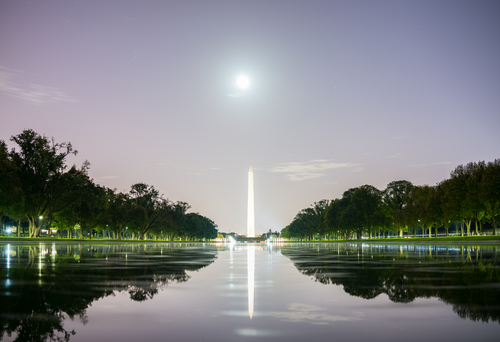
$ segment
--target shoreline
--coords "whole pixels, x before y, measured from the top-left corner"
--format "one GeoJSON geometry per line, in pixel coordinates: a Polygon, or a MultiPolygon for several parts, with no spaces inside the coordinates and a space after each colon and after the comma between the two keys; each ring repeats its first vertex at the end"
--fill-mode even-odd
{"type": "MultiPolygon", "coordinates": [[[[283,241],[283,244],[298,244],[319,243],[324,244],[333,243],[378,244],[402,244],[404,245],[419,244],[500,244],[500,235],[490,236],[443,237],[419,238],[403,238],[381,239],[342,240],[329,240],[307,241],[283,241]]],[[[189,241],[181,240],[177,241],[155,240],[125,240],[103,239],[66,239],[50,238],[4,237],[0,237],[0,244],[11,243],[20,243],[24,244],[43,243],[88,244],[142,244],[161,243],[170,244],[174,243],[209,244],[216,244],[219,242],[213,241],[189,241]]]]}

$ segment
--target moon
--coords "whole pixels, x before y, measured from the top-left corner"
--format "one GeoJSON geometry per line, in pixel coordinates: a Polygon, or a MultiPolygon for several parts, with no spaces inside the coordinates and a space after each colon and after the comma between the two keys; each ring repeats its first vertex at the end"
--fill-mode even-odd
{"type": "Polygon", "coordinates": [[[245,89],[249,87],[250,82],[249,78],[245,76],[239,76],[236,81],[236,83],[237,87],[241,89],[245,89]]]}

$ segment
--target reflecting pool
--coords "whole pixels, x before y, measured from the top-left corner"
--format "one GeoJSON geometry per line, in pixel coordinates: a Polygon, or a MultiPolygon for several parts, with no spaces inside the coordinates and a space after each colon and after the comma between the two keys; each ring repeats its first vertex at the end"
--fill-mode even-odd
{"type": "Polygon", "coordinates": [[[500,334],[500,245],[422,245],[313,243],[273,245],[235,245],[152,243],[134,244],[101,244],[93,243],[18,243],[0,243],[0,340],[5,341],[133,341],[142,340],[229,341],[242,340],[301,341],[312,338],[320,340],[397,340],[414,341],[448,339],[456,341],[498,341],[500,334]]]}

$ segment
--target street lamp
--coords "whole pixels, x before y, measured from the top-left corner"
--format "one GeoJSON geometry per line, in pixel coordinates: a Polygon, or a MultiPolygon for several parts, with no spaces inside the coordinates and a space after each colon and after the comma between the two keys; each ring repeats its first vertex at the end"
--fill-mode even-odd
{"type": "Polygon", "coordinates": [[[41,224],[41,222],[43,218],[43,216],[39,216],[39,228],[38,226],[39,231],[38,234],[40,235],[38,235],[40,238],[41,234],[41,227],[42,229],[41,224]]]}

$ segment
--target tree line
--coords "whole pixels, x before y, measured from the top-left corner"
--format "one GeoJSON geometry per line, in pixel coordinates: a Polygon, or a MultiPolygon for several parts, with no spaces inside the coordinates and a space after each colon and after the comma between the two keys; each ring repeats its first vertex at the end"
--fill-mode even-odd
{"type": "Polygon", "coordinates": [[[91,164],[86,160],[81,167],[69,166],[67,160],[69,156],[78,154],[70,142],[58,143],[29,129],[9,139],[17,145],[9,151],[5,141],[0,140],[0,232],[4,232],[4,222],[9,221],[17,225],[18,237],[24,224],[30,237],[40,237],[42,228],[57,229],[61,234],[65,231],[68,237],[75,237],[75,232],[79,232],[79,238],[91,237],[95,234],[110,238],[121,239],[126,236],[135,239],[146,239],[150,238],[171,240],[178,238],[185,240],[217,238],[217,225],[210,219],[198,213],[187,213],[191,206],[185,202],[174,202],[167,199],[153,186],[143,183],[133,184],[129,192],[125,193],[96,184],[88,173],[91,164]]]}
{"type": "Polygon", "coordinates": [[[422,235],[437,236],[438,229],[448,236],[450,227],[454,224],[461,236],[479,234],[484,234],[483,228],[485,224],[491,225],[492,234],[497,235],[496,230],[500,208],[500,158],[491,162],[479,161],[457,166],[451,173],[450,177],[433,186],[425,185],[414,185],[410,181],[402,180],[390,182],[384,191],[370,185],[364,185],[346,190],[341,197],[333,200],[321,200],[298,212],[291,223],[281,231],[284,238],[312,240],[317,238],[329,240],[334,239],[356,239],[389,236],[393,234],[403,237],[404,233],[415,236],[419,233],[422,235]]]}

